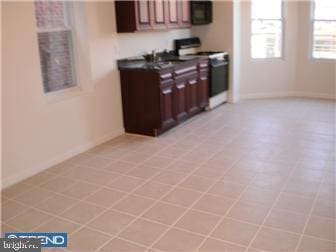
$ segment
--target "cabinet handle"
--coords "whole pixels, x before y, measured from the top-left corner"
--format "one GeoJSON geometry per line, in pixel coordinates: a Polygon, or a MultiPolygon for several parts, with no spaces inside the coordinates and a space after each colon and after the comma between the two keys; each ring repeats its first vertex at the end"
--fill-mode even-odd
{"type": "Polygon", "coordinates": [[[191,66],[193,67],[189,67],[175,71],[175,72],[177,75],[185,73],[191,71],[195,70],[198,68],[195,66],[191,66]]]}
{"type": "Polygon", "coordinates": [[[180,89],[185,88],[185,84],[180,84],[182,85],[176,85],[177,89],[180,89]]]}
{"type": "Polygon", "coordinates": [[[207,77],[200,77],[201,80],[207,80],[207,77]]]}
{"type": "Polygon", "coordinates": [[[164,74],[160,75],[160,78],[163,79],[167,79],[172,77],[172,74],[170,73],[166,73],[168,74],[164,74]]]}
{"type": "Polygon", "coordinates": [[[164,94],[168,94],[172,92],[172,90],[170,89],[165,89],[167,90],[163,90],[162,93],[164,94]]]}
{"type": "Polygon", "coordinates": [[[188,84],[193,85],[197,83],[197,81],[195,80],[193,80],[188,82],[190,83],[188,84]]]}

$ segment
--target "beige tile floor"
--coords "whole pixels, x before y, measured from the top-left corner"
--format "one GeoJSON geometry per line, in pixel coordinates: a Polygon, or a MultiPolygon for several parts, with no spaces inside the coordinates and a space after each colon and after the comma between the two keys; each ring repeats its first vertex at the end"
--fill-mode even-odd
{"type": "Polygon", "coordinates": [[[248,101],[233,105],[228,104],[210,112],[201,114],[158,138],[153,138],[126,134],[51,168],[4,191],[2,205],[2,231],[66,231],[69,235],[69,250],[74,251],[243,251],[335,251],[335,134],[335,103],[328,100],[293,99],[271,99],[248,101]]]}

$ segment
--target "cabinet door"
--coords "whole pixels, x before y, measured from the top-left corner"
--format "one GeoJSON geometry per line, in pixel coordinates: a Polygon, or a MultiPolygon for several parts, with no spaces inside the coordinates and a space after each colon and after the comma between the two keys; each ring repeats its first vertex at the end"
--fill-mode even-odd
{"type": "Polygon", "coordinates": [[[182,27],[191,27],[190,9],[190,1],[179,1],[180,11],[179,22],[179,26],[182,27]]]}
{"type": "Polygon", "coordinates": [[[201,109],[202,109],[208,106],[209,102],[209,89],[208,70],[206,69],[202,70],[201,68],[200,73],[200,75],[198,83],[198,104],[201,109]]]}
{"type": "Polygon", "coordinates": [[[168,28],[174,28],[179,27],[180,17],[179,12],[180,14],[180,1],[176,0],[166,0],[167,10],[167,20],[166,20],[168,28]]]}
{"type": "Polygon", "coordinates": [[[137,30],[144,30],[151,29],[151,15],[150,0],[136,0],[136,16],[137,26],[137,30]]]}
{"type": "Polygon", "coordinates": [[[164,0],[153,0],[155,1],[151,1],[152,6],[151,11],[152,9],[152,27],[155,29],[162,29],[167,28],[166,21],[166,13],[167,15],[166,9],[166,5],[164,0]]]}
{"type": "Polygon", "coordinates": [[[160,89],[160,93],[161,113],[161,128],[164,129],[169,127],[175,124],[175,121],[173,111],[173,87],[172,83],[167,85],[162,85],[160,89]]]}
{"type": "Polygon", "coordinates": [[[188,115],[188,104],[187,97],[188,93],[187,92],[187,84],[186,79],[182,78],[180,79],[176,79],[173,96],[174,96],[174,101],[173,99],[174,105],[174,116],[178,122],[179,121],[186,119],[188,115]]]}
{"type": "Polygon", "coordinates": [[[199,104],[198,99],[198,82],[197,75],[194,76],[187,79],[188,88],[187,86],[188,92],[188,114],[191,115],[197,113],[200,109],[198,105],[199,104]]]}

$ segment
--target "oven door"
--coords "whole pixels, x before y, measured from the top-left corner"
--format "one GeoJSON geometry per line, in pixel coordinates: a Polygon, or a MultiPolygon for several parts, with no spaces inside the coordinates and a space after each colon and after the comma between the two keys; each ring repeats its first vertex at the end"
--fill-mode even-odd
{"type": "Polygon", "coordinates": [[[216,96],[217,95],[223,92],[228,90],[229,78],[229,65],[228,61],[217,61],[219,62],[212,63],[210,64],[211,68],[210,78],[209,93],[210,97],[216,96]]]}

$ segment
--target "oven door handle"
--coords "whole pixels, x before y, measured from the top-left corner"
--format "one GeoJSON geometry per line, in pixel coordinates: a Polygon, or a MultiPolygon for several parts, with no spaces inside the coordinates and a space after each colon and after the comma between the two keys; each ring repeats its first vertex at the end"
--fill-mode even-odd
{"type": "Polygon", "coordinates": [[[223,62],[215,63],[211,63],[211,66],[214,67],[218,67],[228,65],[228,62],[224,61],[223,62]]]}

